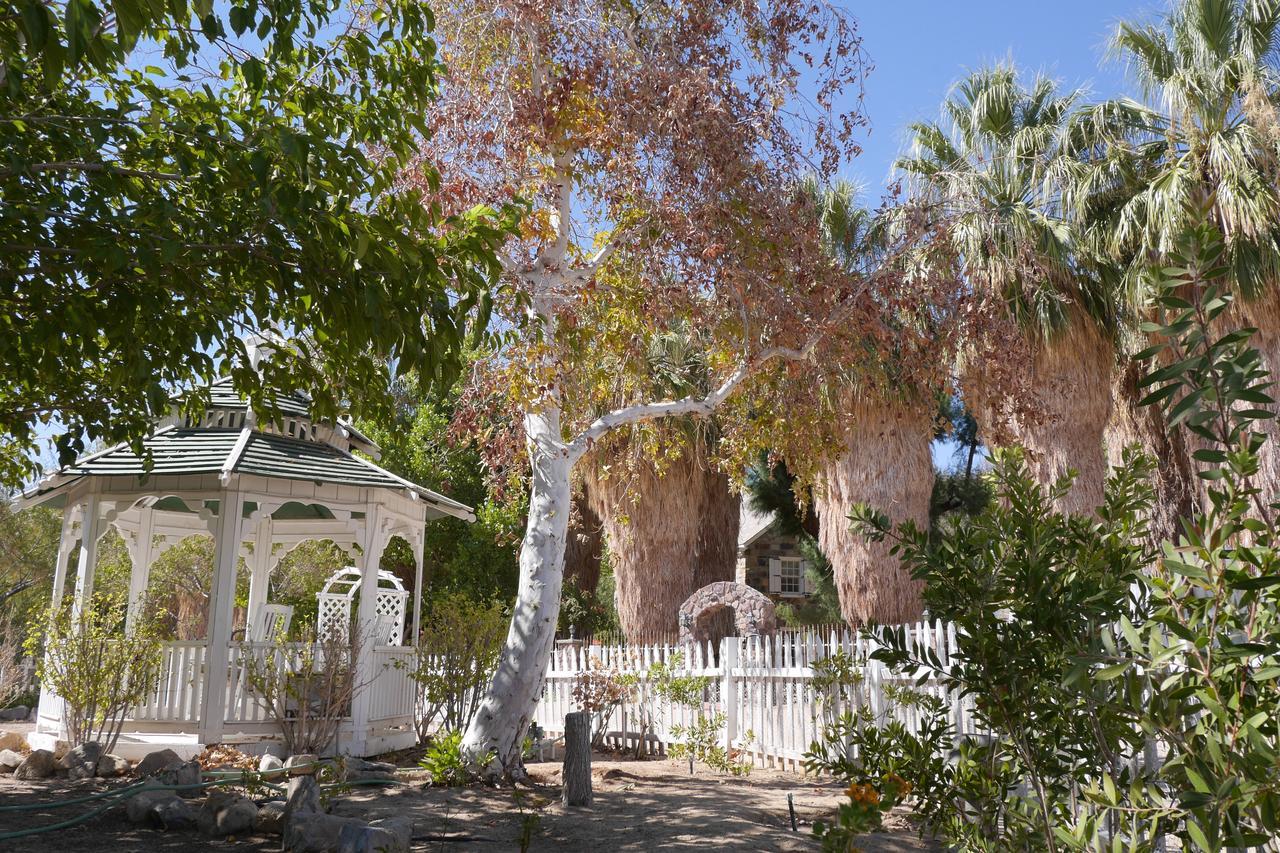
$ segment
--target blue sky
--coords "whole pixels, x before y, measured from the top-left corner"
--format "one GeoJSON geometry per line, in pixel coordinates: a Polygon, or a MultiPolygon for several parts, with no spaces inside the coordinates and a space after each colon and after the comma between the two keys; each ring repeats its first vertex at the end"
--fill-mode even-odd
{"type": "Polygon", "coordinates": [[[1068,86],[1086,86],[1096,99],[1126,92],[1124,67],[1118,62],[1106,61],[1106,41],[1118,20],[1151,20],[1167,7],[1162,0],[1079,0],[1067,4],[1033,0],[844,0],[844,7],[857,19],[865,50],[875,67],[866,81],[865,110],[872,124],[863,151],[845,176],[865,186],[869,203],[878,199],[893,162],[905,144],[905,126],[912,121],[937,119],[941,104],[953,82],[974,68],[1010,58],[1027,71],[1041,70],[1068,86]]]}
{"type": "MultiPolygon", "coordinates": [[[[1054,3],[1032,0],[845,0],[845,8],[858,20],[864,48],[874,68],[866,80],[865,109],[871,126],[864,140],[864,150],[843,176],[865,187],[865,202],[874,205],[890,177],[893,161],[905,149],[907,125],[913,121],[938,119],[940,105],[955,81],[977,67],[1009,59],[1028,72],[1042,71],[1068,87],[1085,87],[1093,100],[1131,92],[1122,63],[1107,58],[1106,44],[1118,20],[1152,20],[1168,7],[1162,0],[1079,0],[1073,3],[1054,3]]],[[[935,464],[945,469],[953,466],[953,445],[942,441],[934,447],[935,464]]]]}

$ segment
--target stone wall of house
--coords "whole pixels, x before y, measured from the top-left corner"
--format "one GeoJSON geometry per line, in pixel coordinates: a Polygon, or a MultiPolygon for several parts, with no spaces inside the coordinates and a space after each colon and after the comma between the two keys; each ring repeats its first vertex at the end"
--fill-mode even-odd
{"type": "Polygon", "coordinates": [[[776,529],[772,529],[751,544],[744,553],[740,553],[737,580],[769,596],[777,601],[795,600],[795,596],[781,596],[769,593],[769,560],[773,558],[792,558],[800,556],[796,537],[781,535],[776,529]]]}

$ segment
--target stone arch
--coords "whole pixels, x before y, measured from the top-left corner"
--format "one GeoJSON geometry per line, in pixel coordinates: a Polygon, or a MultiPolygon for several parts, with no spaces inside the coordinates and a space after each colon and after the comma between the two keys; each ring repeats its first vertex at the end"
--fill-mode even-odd
{"type": "Polygon", "coordinates": [[[679,611],[680,643],[706,640],[706,617],[727,608],[733,609],[735,628],[740,636],[750,636],[772,634],[777,627],[774,603],[765,595],[745,584],[727,581],[710,583],[694,592],[681,606],[679,611]]]}

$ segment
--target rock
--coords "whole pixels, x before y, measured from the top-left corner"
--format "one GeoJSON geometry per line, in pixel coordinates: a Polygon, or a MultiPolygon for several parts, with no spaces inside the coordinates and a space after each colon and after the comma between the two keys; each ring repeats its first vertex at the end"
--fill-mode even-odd
{"type": "Polygon", "coordinates": [[[337,853],[409,853],[409,837],[402,838],[398,834],[390,829],[371,825],[348,824],[342,827],[338,836],[337,853]]]}
{"type": "Polygon", "coordinates": [[[289,780],[286,791],[285,820],[290,821],[297,815],[315,814],[321,812],[319,784],[313,776],[298,776],[289,780]]]}
{"type": "Polygon", "coordinates": [[[269,802],[260,807],[258,811],[255,831],[260,834],[279,835],[284,834],[285,818],[285,807],[283,803],[269,802]]]}
{"type": "Polygon", "coordinates": [[[171,794],[168,798],[155,803],[150,810],[151,821],[161,828],[170,831],[190,830],[196,826],[198,817],[194,808],[186,801],[181,798],[171,794]]]}
{"type": "Polygon", "coordinates": [[[65,754],[58,763],[59,767],[67,770],[69,779],[75,780],[89,778],[96,775],[98,763],[103,754],[102,746],[95,742],[88,742],[75,747],[65,754]]]}
{"type": "Polygon", "coordinates": [[[209,795],[197,817],[197,825],[201,832],[207,835],[219,837],[244,835],[252,832],[257,821],[258,807],[250,800],[242,796],[228,792],[216,792],[209,795]]]}
{"type": "Polygon", "coordinates": [[[343,781],[368,780],[394,780],[396,767],[392,764],[381,762],[372,762],[357,758],[344,758],[343,781]]]}
{"type": "Polygon", "coordinates": [[[55,768],[55,761],[54,754],[48,750],[38,749],[30,753],[18,766],[15,771],[15,778],[21,780],[38,780],[48,778],[54,774],[55,768]]]}
{"type": "Polygon", "coordinates": [[[171,791],[156,789],[149,790],[145,789],[132,795],[125,802],[126,814],[130,822],[135,823],[147,822],[150,818],[151,810],[153,806],[168,800],[178,799],[171,791]]]}
{"type": "Polygon", "coordinates": [[[0,774],[6,774],[14,772],[24,759],[23,755],[11,749],[0,749],[0,774]]]}
{"type": "Polygon", "coordinates": [[[135,775],[141,777],[149,776],[159,772],[173,765],[182,763],[179,755],[171,749],[166,748],[147,754],[134,768],[135,775]]]}
{"type": "Polygon", "coordinates": [[[175,786],[182,789],[174,791],[180,796],[189,798],[202,795],[202,789],[191,787],[197,785],[201,782],[201,767],[197,761],[191,761],[185,763],[179,762],[171,765],[162,770],[155,778],[164,784],[175,786]]]}
{"type": "Polygon", "coordinates": [[[357,819],[323,814],[296,814],[287,819],[283,842],[283,850],[287,853],[337,853],[340,836],[344,827],[350,826],[363,827],[363,822],[357,819]]]}
{"type": "Polygon", "coordinates": [[[396,840],[396,845],[391,847],[390,850],[406,853],[411,848],[414,823],[410,818],[395,817],[376,820],[371,822],[372,827],[391,833],[396,840]]]}
{"type": "Polygon", "coordinates": [[[268,753],[263,755],[260,759],[258,766],[258,771],[263,774],[265,778],[276,778],[282,773],[272,771],[282,771],[284,764],[280,758],[272,754],[268,753]]]}
{"type": "Polygon", "coordinates": [[[121,776],[128,774],[130,770],[130,766],[127,760],[119,756],[111,754],[105,754],[99,759],[96,770],[96,775],[105,778],[111,778],[121,776]]]}
{"type": "Polygon", "coordinates": [[[28,706],[22,705],[18,705],[13,707],[4,709],[0,709],[0,722],[20,722],[25,721],[29,718],[31,710],[28,706]]]}
{"type": "Polygon", "coordinates": [[[290,771],[290,776],[309,775],[314,774],[317,768],[313,766],[318,760],[317,756],[310,754],[302,754],[289,757],[284,763],[283,767],[290,771]]]}
{"type": "Polygon", "coordinates": [[[25,736],[17,732],[7,731],[5,732],[0,732],[0,749],[4,749],[20,751],[28,745],[25,736]]]}

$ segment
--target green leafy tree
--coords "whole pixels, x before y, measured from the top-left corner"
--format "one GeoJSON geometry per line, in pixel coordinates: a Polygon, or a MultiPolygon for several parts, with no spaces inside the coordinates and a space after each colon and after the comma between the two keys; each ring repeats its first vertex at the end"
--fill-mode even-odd
{"type": "Polygon", "coordinates": [[[378,422],[362,422],[361,427],[382,449],[380,464],[402,477],[444,493],[475,508],[476,520],[473,524],[450,518],[432,520],[427,526],[424,553],[424,593],[429,600],[446,593],[461,593],[475,602],[486,603],[494,599],[506,603],[514,600],[518,573],[516,548],[524,521],[525,502],[519,487],[498,495],[490,486],[478,448],[457,443],[450,432],[455,400],[452,394],[441,395],[408,381],[399,387],[400,404],[394,418],[378,422]]]}
{"type": "MultiPolygon", "coordinates": [[[[402,0],[353,7],[342,0],[198,2],[45,3],[38,0],[4,0],[0,22],[0,282],[0,481],[16,485],[31,473],[40,435],[53,430],[62,463],[94,443],[142,440],[155,417],[167,414],[174,388],[228,372],[264,416],[273,412],[268,387],[310,390],[318,413],[334,415],[341,404],[377,410],[386,362],[446,382],[457,374],[464,335],[485,325],[497,242],[510,223],[481,207],[448,218],[395,179],[420,144],[441,67],[431,35],[432,15],[423,4],[402,0]],[[288,337],[259,374],[240,335],[262,329],[288,337]]],[[[435,187],[435,173],[424,163],[420,187],[435,187]]]]}

